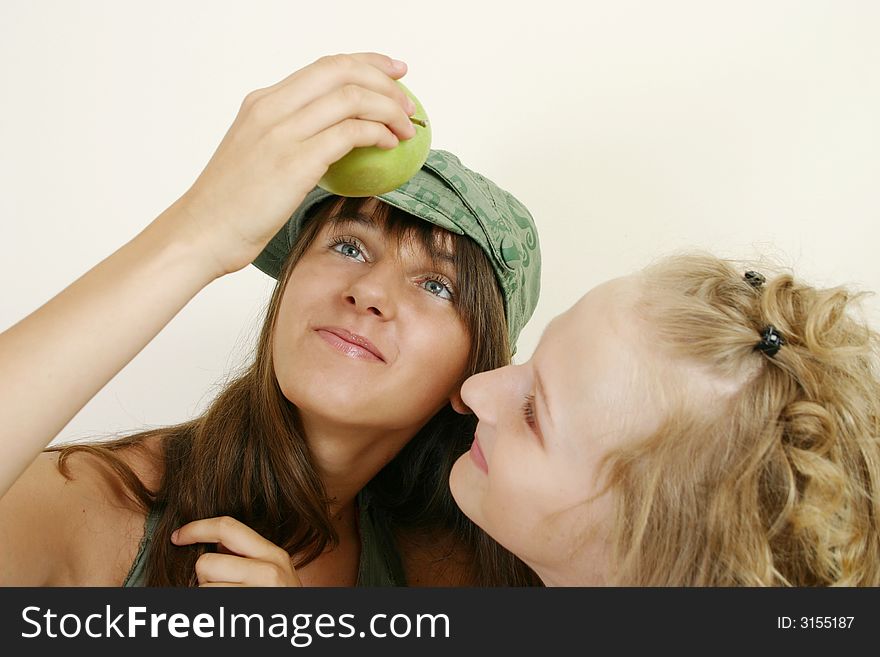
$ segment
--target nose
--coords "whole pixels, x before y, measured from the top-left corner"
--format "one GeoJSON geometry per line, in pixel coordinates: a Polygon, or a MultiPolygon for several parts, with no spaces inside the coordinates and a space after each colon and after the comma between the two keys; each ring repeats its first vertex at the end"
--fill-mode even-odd
{"type": "Polygon", "coordinates": [[[354,307],[359,311],[369,313],[384,319],[390,319],[394,317],[397,309],[393,288],[395,284],[395,273],[394,268],[380,264],[376,264],[352,280],[346,288],[344,294],[345,302],[354,307]]]}
{"type": "Polygon", "coordinates": [[[501,368],[473,375],[466,380],[462,386],[461,391],[462,400],[474,413],[481,422],[495,424],[497,420],[506,396],[511,395],[510,384],[515,366],[507,366],[501,368]]]}

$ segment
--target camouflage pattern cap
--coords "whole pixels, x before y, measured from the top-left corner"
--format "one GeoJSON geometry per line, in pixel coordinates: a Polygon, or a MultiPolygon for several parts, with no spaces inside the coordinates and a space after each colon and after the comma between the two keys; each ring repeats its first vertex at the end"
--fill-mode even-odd
{"type": "MultiPolygon", "coordinates": [[[[441,150],[431,150],[425,163],[415,176],[395,190],[378,196],[382,201],[452,232],[470,237],[483,249],[492,264],[504,296],[511,346],[514,350],[518,336],[535,309],[540,291],[541,260],[537,232],[531,215],[524,205],[512,195],[481,175],[465,167],[455,155],[441,150]]],[[[317,186],[308,194],[287,223],[273,238],[253,264],[267,274],[277,279],[291,247],[311,208],[332,195],[317,186]]]]}

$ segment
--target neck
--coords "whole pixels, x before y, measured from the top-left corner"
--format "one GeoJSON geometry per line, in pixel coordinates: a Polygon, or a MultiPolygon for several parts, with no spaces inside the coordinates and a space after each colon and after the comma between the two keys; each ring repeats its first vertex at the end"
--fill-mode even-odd
{"type": "Polygon", "coordinates": [[[546,587],[599,587],[608,585],[604,573],[598,572],[593,569],[582,571],[574,569],[570,566],[550,568],[551,567],[530,566],[540,578],[546,587]]]}
{"type": "Polygon", "coordinates": [[[557,545],[549,558],[538,560],[523,559],[535,572],[546,586],[564,586],[597,587],[610,585],[609,554],[610,547],[608,543],[597,539],[589,542],[579,542],[566,550],[557,545]]]}
{"type": "Polygon", "coordinates": [[[345,504],[341,505],[334,504],[331,509],[331,522],[339,537],[343,538],[350,535],[356,537],[357,533],[357,529],[356,510],[353,498],[345,504]]]}
{"type": "Polygon", "coordinates": [[[416,433],[414,429],[394,430],[360,427],[340,424],[300,411],[300,417],[314,464],[321,477],[328,497],[332,500],[334,513],[351,505],[355,497],[363,488],[400,450],[416,433]]]}

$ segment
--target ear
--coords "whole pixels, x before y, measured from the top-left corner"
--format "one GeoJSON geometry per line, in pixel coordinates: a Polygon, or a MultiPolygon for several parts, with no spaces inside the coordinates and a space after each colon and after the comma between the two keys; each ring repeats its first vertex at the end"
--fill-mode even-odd
{"type": "Polygon", "coordinates": [[[465,404],[461,396],[461,386],[458,386],[453,392],[449,400],[452,407],[457,413],[465,415],[472,414],[472,410],[465,404]]]}

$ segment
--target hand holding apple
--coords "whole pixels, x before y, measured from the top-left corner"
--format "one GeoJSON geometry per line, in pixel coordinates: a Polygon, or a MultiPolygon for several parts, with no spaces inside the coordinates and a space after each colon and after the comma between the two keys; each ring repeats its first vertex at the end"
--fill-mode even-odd
{"type": "Polygon", "coordinates": [[[356,148],[330,166],[318,183],[320,187],[336,195],[352,197],[376,196],[395,189],[411,178],[421,167],[427,158],[431,143],[431,129],[425,110],[417,98],[398,79],[397,83],[417,107],[411,119],[417,133],[412,138],[401,140],[397,146],[389,150],[373,146],[356,148]]]}
{"type": "Polygon", "coordinates": [[[200,266],[209,267],[215,277],[247,266],[261,251],[333,163],[360,146],[392,149],[417,131],[410,119],[411,101],[395,80],[406,73],[406,64],[377,53],[325,56],[269,87],[253,91],[245,98],[238,115],[200,176],[177,202],[169,220],[184,244],[195,245],[200,266]]]}

